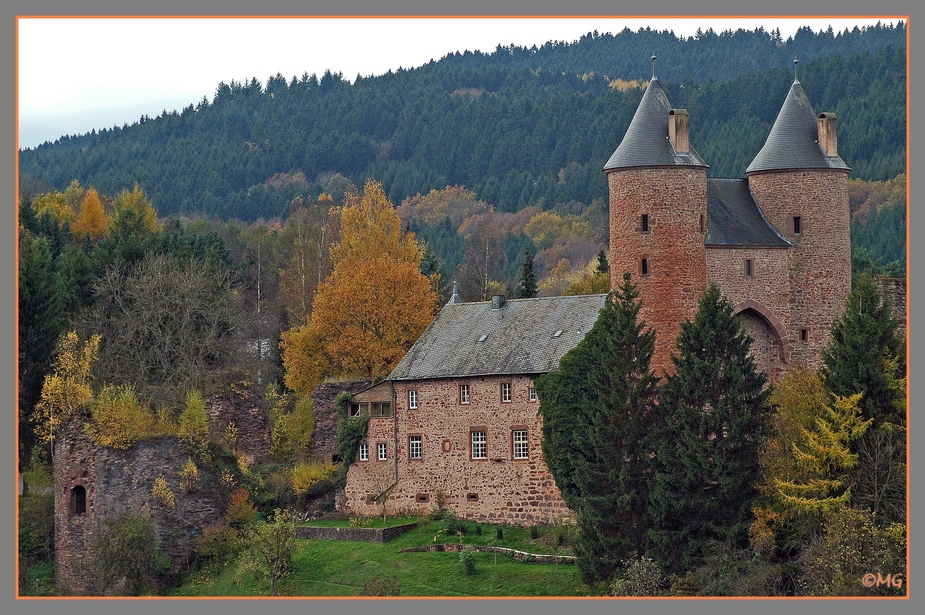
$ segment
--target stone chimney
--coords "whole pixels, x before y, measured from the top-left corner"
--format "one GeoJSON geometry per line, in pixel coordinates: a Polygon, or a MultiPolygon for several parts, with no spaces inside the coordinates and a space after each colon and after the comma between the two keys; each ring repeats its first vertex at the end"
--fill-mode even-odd
{"type": "Polygon", "coordinates": [[[689,133],[688,112],[684,109],[673,109],[669,111],[668,125],[669,131],[669,138],[673,146],[676,153],[682,154],[686,154],[690,152],[689,139],[689,133]]]}
{"type": "Polygon", "coordinates": [[[505,295],[493,295],[491,301],[492,304],[491,309],[496,310],[500,309],[505,304],[506,300],[505,295]]]}
{"type": "Polygon", "coordinates": [[[818,116],[818,142],[824,153],[828,157],[833,157],[838,155],[837,150],[837,119],[835,114],[830,112],[822,113],[818,116]]]}

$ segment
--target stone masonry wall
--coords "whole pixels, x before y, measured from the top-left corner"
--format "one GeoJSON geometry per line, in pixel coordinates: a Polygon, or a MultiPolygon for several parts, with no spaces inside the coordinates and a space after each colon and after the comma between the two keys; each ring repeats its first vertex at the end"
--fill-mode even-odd
{"type": "Polygon", "coordinates": [[[567,519],[572,516],[542,459],[539,402],[529,400],[528,395],[533,383],[529,376],[490,376],[405,382],[395,382],[396,417],[370,418],[368,435],[369,461],[356,461],[350,466],[345,491],[345,508],[352,514],[371,516],[381,514],[381,504],[370,499],[391,486],[385,506],[389,514],[425,514],[434,509],[438,490],[442,492],[446,508],[469,520],[526,525],[554,522],[557,518],[567,519]],[[471,432],[474,427],[486,432],[486,460],[471,460],[471,432]],[[528,431],[528,459],[513,459],[512,428],[528,431]],[[409,459],[409,438],[412,434],[422,436],[422,459],[409,459]],[[501,383],[511,383],[512,402],[501,402],[501,383]],[[460,404],[459,387],[463,384],[469,385],[470,404],[460,404]],[[418,409],[408,410],[408,389],[417,390],[418,409]],[[387,461],[377,461],[377,446],[381,442],[387,446],[387,461]],[[396,453],[398,460],[398,479],[395,483],[396,453]],[[393,434],[393,424],[397,424],[397,439],[393,434]]]}
{"type": "Polygon", "coordinates": [[[876,281],[879,287],[882,297],[889,307],[892,314],[897,320],[898,326],[898,335],[903,339],[905,339],[907,327],[907,318],[906,299],[907,295],[906,278],[877,278],[876,281]]]}
{"type": "Polygon", "coordinates": [[[185,570],[189,566],[195,546],[195,540],[205,526],[214,524],[221,516],[221,508],[210,487],[215,481],[207,469],[200,467],[200,488],[187,494],[180,486],[180,471],[188,456],[173,437],[141,442],[127,451],[95,446],[84,433],[82,421],[73,421],[57,441],[54,471],[55,499],[55,580],[58,593],[83,595],[99,593],[93,562],[93,542],[102,520],[109,516],[129,511],[137,513],[150,512],[165,555],[169,558],[175,571],[185,570]],[[167,508],[156,501],[150,493],[157,477],[163,477],[175,496],[175,508],[167,508]],[[71,508],[71,490],[78,485],[86,489],[86,513],[73,515],[71,508]]]}
{"type": "Polygon", "coordinates": [[[851,287],[850,217],[847,188],[847,173],[833,170],[806,170],[755,174],[749,176],[750,189],[764,216],[784,238],[793,243],[790,260],[789,283],[790,288],[788,333],[790,340],[799,341],[801,328],[807,330],[807,338],[796,347],[799,360],[811,369],[820,365],[822,349],[828,340],[831,323],[842,311],[851,287]],[[800,216],[801,233],[794,233],[793,216],[800,216]]]}
{"type": "Polygon", "coordinates": [[[705,169],[682,167],[629,169],[611,172],[608,177],[610,189],[610,254],[611,288],[620,285],[624,271],[631,272],[643,303],[639,316],[656,329],[657,335],[651,366],[656,375],[671,369],[670,356],[683,320],[693,317],[699,297],[707,285],[707,275],[705,251],[707,190],[705,169]],[[642,231],[641,214],[648,214],[648,231],[642,231]],[[641,261],[644,257],[648,263],[648,275],[642,275],[641,261]]]}
{"type": "Polygon", "coordinates": [[[242,395],[217,397],[207,400],[206,405],[212,436],[219,441],[227,425],[233,421],[238,434],[235,448],[250,457],[252,463],[260,464],[268,462],[271,442],[269,418],[259,397],[251,391],[245,391],[242,395]]]}
{"type": "Polygon", "coordinates": [[[790,272],[790,249],[756,248],[725,248],[709,247],[706,252],[708,279],[716,283],[733,305],[738,307],[743,316],[748,332],[754,338],[753,353],[759,363],[759,367],[773,376],[781,376],[791,362],[799,359],[801,347],[790,334],[790,302],[792,294],[789,284],[790,272]],[[780,342],[775,340],[773,322],[768,322],[767,313],[778,321],[783,328],[780,342]],[[752,260],[751,276],[746,275],[745,259],[752,260]],[[748,301],[757,302],[761,306],[745,307],[748,301]],[[784,358],[781,358],[781,340],[784,344],[784,358]],[[765,310],[767,314],[761,314],[756,308],[765,310]]]}
{"type": "Polygon", "coordinates": [[[313,410],[315,418],[315,428],[311,441],[310,449],[313,456],[320,460],[331,460],[337,451],[337,428],[339,417],[334,406],[335,397],[344,391],[355,393],[365,389],[371,385],[371,380],[355,381],[319,384],[312,392],[313,410]]]}

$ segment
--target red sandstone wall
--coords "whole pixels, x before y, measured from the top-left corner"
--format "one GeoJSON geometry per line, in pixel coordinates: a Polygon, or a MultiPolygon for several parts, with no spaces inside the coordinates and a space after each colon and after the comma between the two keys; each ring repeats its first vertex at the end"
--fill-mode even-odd
{"type": "MultiPolygon", "coordinates": [[[[447,508],[468,519],[529,525],[569,517],[570,512],[542,459],[539,401],[528,401],[528,388],[534,386],[528,376],[498,376],[395,383],[398,433],[398,484],[389,494],[387,509],[389,514],[428,512],[433,509],[435,492],[442,490],[447,508]],[[470,427],[485,426],[487,445],[487,460],[470,460],[470,427]],[[511,430],[515,426],[527,427],[529,459],[517,460],[512,459],[511,430]],[[408,435],[423,435],[422,460],[409,460],[408,435]],[[500,401],[501,382],[511,382],[513,400],[507,404],[500,401]],[[459,384],[470,385],[470,405],[459,404],[459,384]],[[408,410],[408,388],[418,391],[418,409],[408,410]],[[418,495],[427,495],[428,502],[419,502],[418,495]]],[[[366,515],[382,514],[379,502],[366,503],[367,496],[375,495],[394,481],[396,453],[392,418],[370,418],[368,438],[371,461],[354,463],[349,470],[345,492],[347,510],[353,514],[366,515]],[[379,441],[388,444],[388,461],[376,461],[376,445],[379,441]]]]}
{"type": "Polygon", "coordinates": [[[781,376],[791,361],[799,359],[804,348],[798,342],[799,338],[791,335],[790,303],[792,296],[789,283],[790,275],[790,250],[765,248],[711,248],[706,250],[707,273],[708,279],[715,282],[734,306],[739,306],[750,300],[761,304],[780,324],[784,330],[780,340],[773,333],[774,322],[769,323],[767,316],[752,308],[747,309],[743,317],[748,333],[754,338],[753,353],[759,363],[759,367],[773,376],[781,376]],[[745,259],[752,260],[752,276],[745,276],[745,259]],[[781,341],[786,345],[784,359],[781,358],[781,341]]]}
{"type": "Polygon", "coordinates": [[[827,342],[832,321],[841,313],[851,287],[850,216],[848,204],[847,173],[829,170],[808,170],[755,174],[749,177],[750,188],[766,219],[786,238],[793,243],[789,281],[791,290],[788,332],[791,340],[799,340],[800,329],[808,329],[808,339],[800,344],[797,358],[812,368],[819,365],[822,349],[827,342]],[[793,216],[801,216],[801,234],[793,233],[793,216]]]}
{"type": "Polygon", "coordinates": [[[669,356],[675,345],[682,321],[693,317],[699,297],[706,287],[707,279],[705,250],[707,191],[705,169],[671,167],[632,169],[611,172],[608,177],[610,188],[610,251],[611,287],[619,285],[626,270],[632,274],[643,302],[640,317],[655,328],[657,337],[651,368],[658,374],[670,368],[669,356]],[[648,213],[650,231],[646,233],[640,231],[640,215],[648,213]],[[648,258],[650,275],[641,276],[640,263],[642,258],[648,258]],[[704,220],[703,233],[700,226],[701,215],[704,220]]]}

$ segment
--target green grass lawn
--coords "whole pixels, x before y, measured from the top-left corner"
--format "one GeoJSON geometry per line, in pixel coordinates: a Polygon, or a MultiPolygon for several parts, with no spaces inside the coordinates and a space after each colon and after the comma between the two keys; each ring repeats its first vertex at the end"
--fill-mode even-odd
{"type": "MultiPolygon", "coordinates": [[[[456,552],[424,552],[400,553],[404,549],[432,544],[436,535],[438,542],[459,542],[458,536],[437,535],[444,522],[425,521],[418,527],[383,545],[365,542],[300,540],[294,560],[295,571],[278,583],[278,594],[290,596],[358,596],[365,582],[378,574],[382,578],[394,577],[400,585],[400,596],[579,596],[589,594],[589,588],[583,584],[576,565],[521,564],[507,554],[475,553],[476,565],[474,574],[466,576],[456,552]]],[[[529,529],[503,526],[503,540],[496,540],[496,525],[481,524],[482,535],[475,534],[476,523],[467,523],[468,531],[462,542],[469,545],[493,545],[538,553],[568,553],[567,549],[557,545],[552,528],[545,528],[537,539],[531,539],[529,529]]],[[[169,594],[175,596],[266,595],[267,589],[246,581],[236,584],[233,565],[219,572],[199,572],[169,594]]]]}

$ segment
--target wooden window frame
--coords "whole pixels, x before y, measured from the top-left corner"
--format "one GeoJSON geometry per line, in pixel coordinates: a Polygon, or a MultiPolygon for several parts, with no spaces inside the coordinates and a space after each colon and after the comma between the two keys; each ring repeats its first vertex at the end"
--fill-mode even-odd
{"type": "Polygon", "coordinates": [[[413,410],[418,409],[418,394],[416,389],[410,389],[408,392],[408,409],[413,410]]]}
{"type": "Polygon", "coordinates": [[[481,427],[470,427],[470,460],[477,461],[485,461],[488,459],[487,450],[487,427],[479,426],[481,427]],[[476,447],[480,448],[481,456],[476,456],[476,447]],[[479,441],[477,441],[477,435],[481,435],[479,441]]]}
{"type": "Polygon", "coordinates": [[[459,387],[459,404],[470,404],[470,388],[468,384],[460,384],[459,387]]]}
{"type": "Polygon", "coordinates": [[[423,456],[423,436],[420,434],[410,434],[408,437],[408,448],[409,460],[422,460],[423,456]],[[416,442],[417,446],[413,446],[416,442]],[[415,450],[417,455],[415,457],[415,450]]]}
{"type": "Polygon", "coordinates": [[[387,443],[381,442],[377,442],[377,461],[388,461],[387,450],[387,443]]]}
{"type": "Polygon", "coordinates": [[[528,401],[530,402],[534,402],[538,401],[538,397],[537,396],[535,387],[529,387],[528,390],[528,401]]]}
{"type": "Polygon", "coordinates": [[[362,442],[359,444],[357,458],[359,462],[365,462],[369,461],[369,446],[367,442],[362,442]]]}
{"type": "Polygon", "coordinates": [[[512,393],[512,382],[502,382],[500,385],[500,399],[501,403],[512,403],[513,396],[512,393]]]}
{"type": "Polygon", "coordinates": [[[522,460],[529,459],[529,432],[526,427],[518,426],[511,429],[511,445],[512,459],[517,460],[522,460]],[[522,454],[518,456],[518,445],[521,445],[522,449],[522,454]],[[518,434],[523,434],[523,441],[518,441],[518,434]]]}

